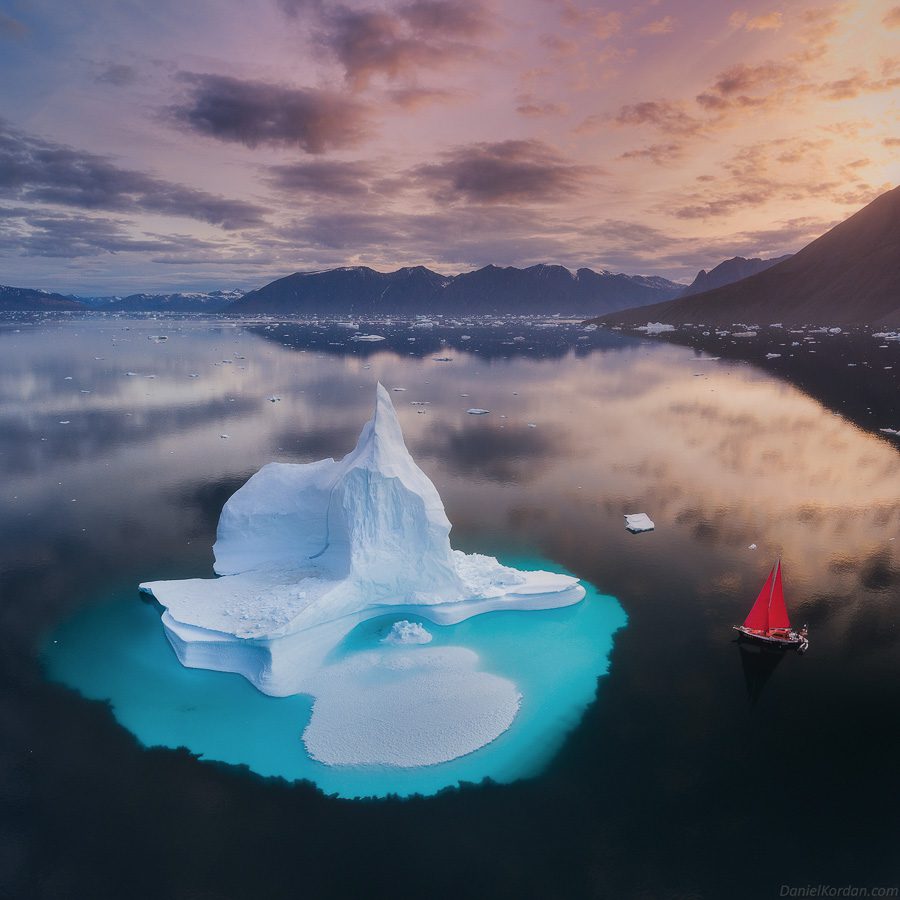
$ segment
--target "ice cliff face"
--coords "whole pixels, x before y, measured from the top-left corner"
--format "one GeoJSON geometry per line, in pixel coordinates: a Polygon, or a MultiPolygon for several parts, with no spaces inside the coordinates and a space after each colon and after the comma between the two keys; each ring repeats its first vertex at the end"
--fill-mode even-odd
{"type": "Polygon", "coordinates": [[[327,603],[330,614],[342,615],[371,604],[441,603],[464,599],[468,592],[457,571],[449,536],[451,526],[436,488],[409,455],[389,393],[378,384],[374,416],[365,425],[354,450],[341,461],[325,460],[310,465],[270,464],[259,471],[226,503],[220,520],[215,548],[215,571],[221,575],[233,575],[261,569],[303,569],[327,579],[341,580],[329,593],[327,603]]]}

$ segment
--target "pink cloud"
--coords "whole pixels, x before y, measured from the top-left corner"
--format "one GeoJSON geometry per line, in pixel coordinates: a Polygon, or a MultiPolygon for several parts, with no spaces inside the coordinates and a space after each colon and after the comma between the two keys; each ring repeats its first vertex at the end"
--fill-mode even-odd
{"type": "Polygon", "coordinates": [[[667,15],[660,19],[651,22],[639,29],[640,33],[646,35],[661,35],[671,33],[675,28],[677,20],[673,17],[667,15]]]}

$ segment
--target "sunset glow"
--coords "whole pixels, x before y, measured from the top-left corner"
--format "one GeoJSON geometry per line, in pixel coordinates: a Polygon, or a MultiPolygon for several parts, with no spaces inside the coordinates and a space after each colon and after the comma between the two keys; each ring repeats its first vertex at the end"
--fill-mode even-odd
{"type": "Polygon", "coordinates": [[[421,263],[448,274],[480,266],[555,263],[686,279],[730,256],[775,256],[796,250],[900,181],[900,8],[891,0],[836,3],[715,3],[708,0],[594,4],[572,0],[428,0],[332,3],[314,0],[142,4],[101,0],[77,4],[13,2],[0,17],[0,63],[6,88],[0,116],[0,250],[4,282],[77,293],[224,287],[254,288],[290,271],[363,264],[384,270],[421,263]]]}

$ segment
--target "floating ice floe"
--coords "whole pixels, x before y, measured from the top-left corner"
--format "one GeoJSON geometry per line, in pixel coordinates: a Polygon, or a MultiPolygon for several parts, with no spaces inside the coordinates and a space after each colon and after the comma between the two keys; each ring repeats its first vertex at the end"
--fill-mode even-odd
{"type": "Polygon", "coordinates": [[[357,334],[350,338],[351,341],[368,342],[384,341],[386,338],[383,336],[371,334],[357,334]]]}
{"type": "Polygon", "coordinates": [[[635,514],[625,514],[625,526],[628,531],[634,534],[651,531],[655,528],[654,523],[645,512],[635,514]]]}
{"type": "Polygon", "coordinates": [[[585,590],[573,576],[541,571],[522,571],[502,565],[492,557],[452,550],[449,539],[450,525],[436,488],[409,455],[388,390],[378,384],[375,413],[363,429],[355,449],[340,461],[329,459],[307,464],[268,463],[231,497],[221,513],[214,550],[216,578],[149,582],[139,586],[163,606],[162,626],[181,663],[188,667],[240,673],[266,695],[308,694],[316,699],[303,739],[310,756],[326,764],[420,766],[456,759],[491,742],[510,726],[519,709],[520,695],[515,683],[480,669],[480,658],[466,647],[417,647],[425,629],[406,620],[395,624],[396,639],[337,661],[331,652],[364,620],[391,614],[411,615],[445,626],[494,610],[542,610],[574,605],[585,597],[585,590]]]}
{"type": "Polygon", "coordinates": [[[654,335],[662,333],[675,331],[675,326],[669,324],[657,322],[649,322],[644,326],[639,326],[636,330],[645,332],[648,335],[654,335]]]}
{"type": "Polygon", "coordinates": [[[487,415],[490,411],[486,409],[480,408],[471,408],[466,410],[467,413],[471,415],[487,415]]]}

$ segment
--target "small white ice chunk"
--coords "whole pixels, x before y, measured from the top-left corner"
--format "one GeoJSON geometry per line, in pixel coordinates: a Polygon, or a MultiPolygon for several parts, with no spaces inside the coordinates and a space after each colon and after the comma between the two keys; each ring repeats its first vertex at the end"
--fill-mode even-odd
{"type": "Polygon", "coordinates": [[[474,415],[485,415],[489,413],[489,410],[480,408],[471,408],[467,410],[467,414],[474,415]]]}
{"type": "Polygon", "coordinates": [[[426,644],[432,642],[432,636],[420,623],[401,620],[394,623],[390,631],[382,642],[394,645],[405,645],[426,644]]]}
{"type": "Polygon", "coordinates": [[[654,523],[646,513],[625,514],[625,526],[628,531],[634,534],[651,531],[655,528],[654,523]]]}

